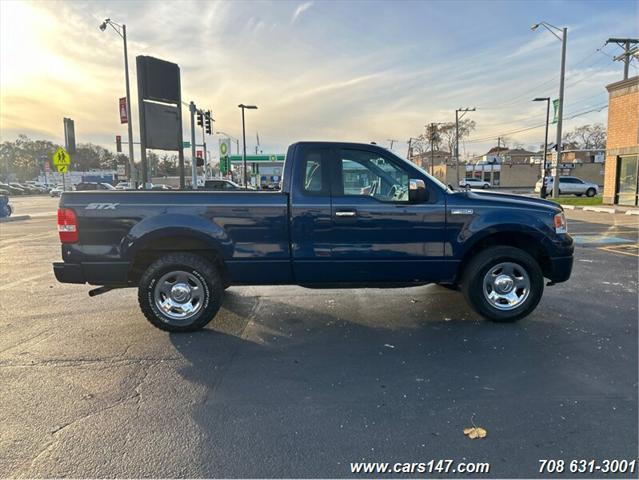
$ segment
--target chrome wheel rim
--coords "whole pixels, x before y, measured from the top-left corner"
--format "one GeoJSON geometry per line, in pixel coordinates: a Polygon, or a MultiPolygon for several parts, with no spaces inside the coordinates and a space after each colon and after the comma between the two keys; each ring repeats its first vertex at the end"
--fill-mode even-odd
{"type": "Polygon", "coordinates": [[[505,311],[512,310],[522,305],[526,300],[530,293],[530,279],[528,274],[522,266],[516,263],[510,262],[503,262],[491,267],[485,275],[483,281],[483,292],[485,298],[491,306],[499,310],[505,311]]]}
{"type": "Polygon", "coordinates": [[[198,314],[202,308],[204,301],[204,287],[201,280],[191,273],[183,271],[173,271],[162,276],[156,284],[154,288],[154,300],[157,308],[168,318],[175,321],[182,321],[187,320],[198,314]]]}

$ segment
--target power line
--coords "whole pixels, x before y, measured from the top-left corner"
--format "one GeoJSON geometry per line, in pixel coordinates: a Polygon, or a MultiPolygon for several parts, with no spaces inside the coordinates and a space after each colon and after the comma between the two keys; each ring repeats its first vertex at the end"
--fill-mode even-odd
{"type": "MultiPolygon", "coordinates": [[[[521,99],[535,94],[533,92],[541,87],[558,81],[559,77],[557,74],[548,79],[530,88],[525,92],[514,97],[496,106],[495,105],[488,107],[476,107],[481,110],[496,110],[509,107],[521,102],[521,99]]],[[[604,53],[601,49],[606,45],[604,44],[600,47],[590,52],[572,65],[570,68],[575,68],[591,58],[599,52],[604,53]]],[[[599,62],[598,60],[588,66],[590,67],[595,65],[599,62]]]]}
{"type": "MultiPolygon", "coordinates": [[[[545,126],[545,122],[540,124],[520,128],[509,131],[502,131],[498,133],[490,134],[486,134],[485,136],[478,138],[474,138],[464,141],[467,143],[476,143],[483,142],[501,137],[536,129],[545,126]]],[[[583,115],[597,111],[601,111],[609,107],[605,104],[590,109],[565,116],[565,119],[573,119],[583,115]]]]}

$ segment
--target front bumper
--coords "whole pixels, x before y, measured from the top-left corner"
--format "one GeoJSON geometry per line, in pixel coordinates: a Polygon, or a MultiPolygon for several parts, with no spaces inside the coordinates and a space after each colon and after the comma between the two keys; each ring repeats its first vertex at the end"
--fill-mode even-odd
{"type": "Polygon", "coordinates": [[[81,284],[88,283],[94,285],[127,285],[128,281],[130,266],[129,262],[90,262],[80,263],[54,262],[53,267],[54,273],[56,278],[59,282],[81,284]]]}
{"type": "Polygon", "coordinates": [[[549,271],[545,272],[545,276],[550,279],[552,283],[558,283],[566,281],[570,278],[573,266],[574,258],[571,254],[570,256],[558,257],[550,257],[550,267],[549,271]]]}

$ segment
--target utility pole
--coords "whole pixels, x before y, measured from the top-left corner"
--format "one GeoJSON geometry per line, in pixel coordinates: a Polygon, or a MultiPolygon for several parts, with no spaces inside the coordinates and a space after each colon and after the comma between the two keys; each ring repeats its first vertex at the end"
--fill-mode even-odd
{"type": "Polygon", "coordinates": [[[455,147],[456,169],[457,185],[459,185],[459,179],[460,181],[459,174],[459,120],[468,112],[472,112],[476,111],[476,108],[460,108],[455,110],[455,147]],[[461,118],[459,115],[459,112],[462,112],[461,118]]]}
{"type": "Polygon", "coordinates": [[[631,49],[631,45],[636,45],[639,43],[639,39],[631,38],[609,38],[604,45],[611,43],[615,43],[622,48],[625,52],[613,58],[613,61],[624,61],[624,80],[628,79],[629,71],[629,66],[633,56],[639,53],[639,48],[635,47],[631,49]]]}
{"type": "Polygon", "coordinates": [[[411,136],[408,141],[407,159],[408,160],[410,161],[411,157],[411,152],[412,142],[413,138],[411,136]]]}
{"type": "Polygon", "coordinates": [[[392,139],[388,139],[386,140],[390,142],[390,146],[389,148],[392,152],[393,148],[394,143],[398,142],[398,140],[392,139]]]}
{"type": "Polygon", "coordinates": [[[442,122],[431,122],[430,125],[430,136],[429,134],[430,140],[431,160],[430,171],[431,175],[434,175],[434,142],[436,134],[436,127],[439,125],[445,124],[442,122]]]}
{"type": "Polygon", "coordinates": [[[190,114],[191,118],[191,143],[192,165],[192,189],[197,189],[197,169],[196,148],[195,125],[195,115],[197,111],[196,106],[192,100],[189,105],[190,114]]]}

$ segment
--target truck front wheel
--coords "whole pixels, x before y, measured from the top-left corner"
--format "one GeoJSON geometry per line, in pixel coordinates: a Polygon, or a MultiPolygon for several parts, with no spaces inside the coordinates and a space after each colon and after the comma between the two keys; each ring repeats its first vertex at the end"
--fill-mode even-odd
{"type": "Polygon", "coordinates": [[[523,250],[513,247],[500,246],[488,248],[480,252],[471,260],[464,272],[462,284],[462,291],[466,299],[476,312],[488,319],[498,322],[513,322],[528,315],[535,309],[541,298],[544,287],[543,275],[540,267],[536,260],[523,250]]]}
{"type": "Polygon", "coordinates": [[[204,258],[188,253],[174,253],[163,256],[150,265],[144,273],[139,283],[138,300],[142,311],[148,320],[156,327],[169,332],[183,332],[199,330],[211,321],[220,308],[224,287],[216,268],[204,258]]]}

